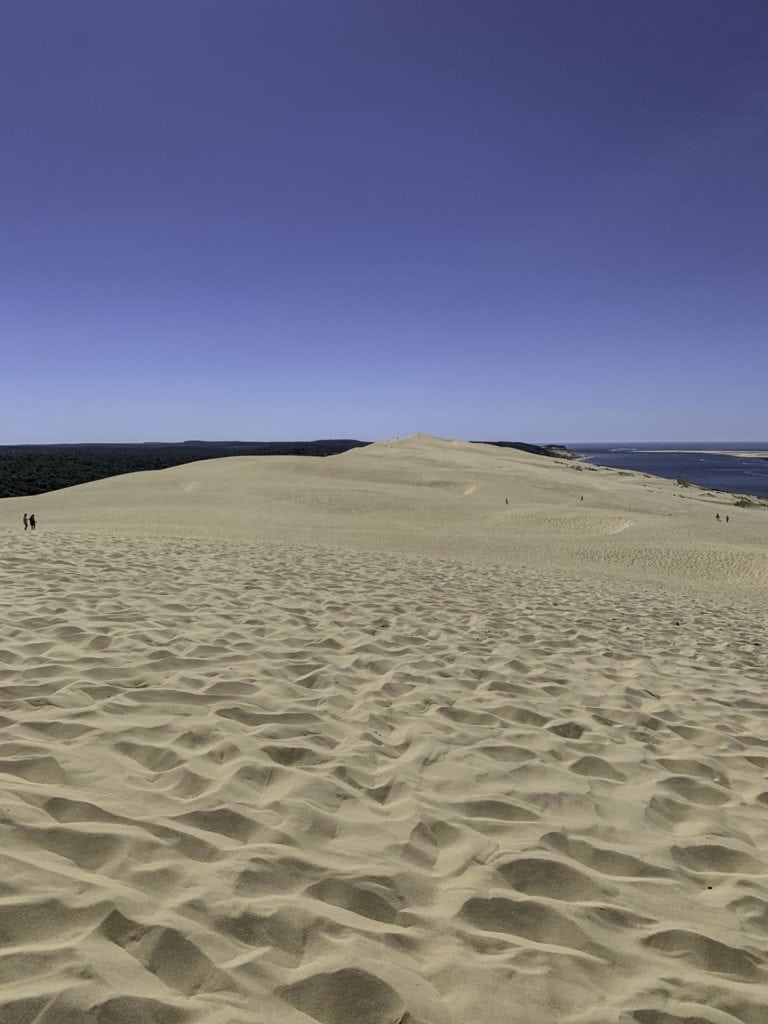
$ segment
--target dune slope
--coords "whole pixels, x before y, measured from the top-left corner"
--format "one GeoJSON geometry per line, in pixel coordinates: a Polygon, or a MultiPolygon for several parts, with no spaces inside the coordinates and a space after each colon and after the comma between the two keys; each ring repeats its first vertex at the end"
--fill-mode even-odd
{"type": "Polygon", "coordinates": [[[237,459],[100,482],[35,499],[2,501],[2,631],[0,635],[0,772],[4,837],[0,881],[0,1021],[42,1024],[79,1021],[214,1024],[433,1024],[471,1019],[487,1024],[762,1024],[768,1002],[768,715],[764,525],[759,508],[716,525],[724,498],[678,497],[670,483],[571,468],[519,453],[416,437],[326,459],[237,459]],[[20,534],[17,520],[27,504],[41,520],[36,535],[20,534]]]}

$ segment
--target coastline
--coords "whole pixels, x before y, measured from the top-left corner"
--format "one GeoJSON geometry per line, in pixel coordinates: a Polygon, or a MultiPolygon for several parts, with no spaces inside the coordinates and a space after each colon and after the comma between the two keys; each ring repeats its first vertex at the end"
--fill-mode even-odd
{"type": "Polygon", "coordinates": [[[648,474],[658,479],[686,481],[704,490],[747,497],[763,502],[768,500],[768,447],[765,443],[743,442],[740,448],[728,448],[715,442],[706,447],[695,447],[683,444],[670,444],[666,447],[626,443],[622,444],[582,445],[573,446],[583,459],[591,464],[623,472],[636,472],[648,474]]]}
{"type": "Polygon", "coordinates": [[[752,458],[768,460],[768,451],[740,450],[668,448],[655,448],[651,449],[635,448],[626,450],[634,453],[651,454],[701,454],[718,455],[745,458],[752,458]]]}

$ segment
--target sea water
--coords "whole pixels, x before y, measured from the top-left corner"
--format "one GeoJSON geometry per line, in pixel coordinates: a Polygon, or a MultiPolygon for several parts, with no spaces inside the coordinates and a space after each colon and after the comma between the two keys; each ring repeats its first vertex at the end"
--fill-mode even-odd
{"type": "Polygon", "coordinates": [[[768,442],[652,442],[615,442],[611,443],[568,443],[568,447],[597,465],[645,472],[657,476],[674,479],[680,478],[708,489],[726,491],[768,499],[768,459],[706,454],[706,450],[735,451],[768,451],[768,442]],[[689,449],[689,451],[675,451],[671,449],[689,449]]]}

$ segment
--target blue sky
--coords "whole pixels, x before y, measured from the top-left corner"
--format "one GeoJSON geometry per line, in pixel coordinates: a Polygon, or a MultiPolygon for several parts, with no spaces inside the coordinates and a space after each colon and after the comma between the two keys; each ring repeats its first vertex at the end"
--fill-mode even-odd
{"type": "Polygon", "coordinates": [[[229,0],[5,0],[0,8],[0,317],[3,345],[0,385],[0,443],[115,440],[381,438],[421,431],[456,437],[546,440],[768,439],[768,5],[762,0],[229,0]]]}

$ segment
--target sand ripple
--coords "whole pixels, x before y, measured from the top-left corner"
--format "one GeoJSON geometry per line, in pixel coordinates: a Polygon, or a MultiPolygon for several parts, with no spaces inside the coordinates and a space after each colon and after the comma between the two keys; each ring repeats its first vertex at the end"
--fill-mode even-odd
{"type": "Polygon", "coordinates": [[[768,1001],[768,750],[764,616],[752,608],[560,573],[298,546],[41,534],[20,553],[7,537],[0,644],[0,778],[3,787],[0,892],[0,1020],[22,1024],[268,1024],[441,1024],[476,1020],[490,1024],[765,1024],[768,1001]]]}

